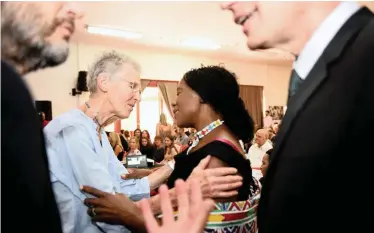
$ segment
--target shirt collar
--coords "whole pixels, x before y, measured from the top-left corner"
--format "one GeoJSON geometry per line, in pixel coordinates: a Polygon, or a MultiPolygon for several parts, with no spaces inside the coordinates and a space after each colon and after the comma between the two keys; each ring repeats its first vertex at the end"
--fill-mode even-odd
{"type": "Polygon", "coordinates": [[[319,58],[328,45],[341,28],[349,18],[361,8],[360,4],[356,2],[343,2],[338,5],[322,23],[313,34],[312,36],[303,49],[295,61],[293,65],[293,69],[297,72],[301,79],[305,79],[308,75],[319,58]]]}

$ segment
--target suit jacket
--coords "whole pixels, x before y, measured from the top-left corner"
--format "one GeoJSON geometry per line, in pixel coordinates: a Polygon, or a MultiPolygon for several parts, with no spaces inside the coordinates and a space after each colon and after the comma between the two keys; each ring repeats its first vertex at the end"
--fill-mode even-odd
{"type": "Polygon", "coordinates": [[[373,158],[374,124],[374,16],[367,8],[363,8],[351,17],[343,26],[325,50],[315,65],[295,96],[291,98],[287,111],[280,128],[269,168],[264,183],[258,213],[259,233],[285,232],[290,233],[309,233],[355,232],[360,233],[369,232],[369,223],[373,222],[371,204],[374,196],[369,196],[369,188],[372,184],[373,167],[369,167],[369,158],[373,158]]]}
{"type": "Polygon", "coordinates": [[[2,140],[1,151],[1,174],[2,182],[1,186],[2,204],[2,231],[18,233],[43,232],[58,233],[62,231],[59,214],[51,185],[47,159],[41,123],[37,114],[30,94],[22,79],[12,68],[2,61],[1,64],[1,136],[2,140]]]}

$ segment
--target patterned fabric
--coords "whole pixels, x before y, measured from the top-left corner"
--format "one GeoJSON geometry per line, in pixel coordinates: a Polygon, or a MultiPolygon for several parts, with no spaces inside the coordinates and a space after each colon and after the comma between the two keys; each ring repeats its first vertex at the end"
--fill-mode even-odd
{"type": "MultiPolygon", "coordinates": [[[[251,188],[252,197],[250,197],[247,201],[216,203],[216,207],[210,214],[208,218],[207,225],[205,226],[204,233],[257,233],[258,229],[257,222],[257,209],[260,198],[261,184],[256,180],[254,181],[259,188],[255,191],[251,188]]],[[[177,219],[178,211],[174,212],[175,219],[177,219]]],[[[160,219],[162,218],[162,214],[156,217],[160,219]]]]}
{"type": "Polygon", "coordinates": [[[207,224],[205,228],[204,232],[209,233],[257,233],[257,226],[256,215],[258,203],[260,195],[258,192],[255,196],[246,201],[235,202],[217,203],[216,205],[216,209],[211,212],[209,216],[207,224]]]}

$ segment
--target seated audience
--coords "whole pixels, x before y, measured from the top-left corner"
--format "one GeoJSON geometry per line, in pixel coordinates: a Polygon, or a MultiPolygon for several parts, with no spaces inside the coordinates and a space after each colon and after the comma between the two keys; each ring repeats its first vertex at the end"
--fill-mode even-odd
{"type": "Polygon", "coordinates": [[[151,140],[149,132],[147,130],[143,130],[141,134],[141,138],[146,138],[151,144],[152,142],[152,140],[151,140]]]}
{"type": "Polygon", "coordinates": [[[272,151],[273,153],[273,149],[271,149],[267,151],[263,157],[262,162],[261,169],[260,167],[262,175],[262,176],[259,180],[261,184],[262,185],[263,185],[264,179],[265,176],[270,162],[272,151]]]}
{"type": "Polygon", "coordinates": [[[128,141],[128,139],[125,134],[126,131],[122,130],[121,129],[120,137],[121,143],[124,151],[127,152],[128,152],[129,148],[128,141]]]}
{"type": "Polygon", "coordinates": [[[189,138],[186,133],[184,128],[178,128],[175,141],[175,144],[180,144],[178,145],[183,146],[188,145],[189,139],[189,138]]]}
{"type": "Polygon", "coordinates": [[[133,136],[135,137],[130,137],[129,144],[129,149],[128,156],[135,155],[142,155],[141,151],[139,150],[140,146],[139,148],[139,142],[137,138],[137,137],[133,136]]]}
{"type": "Polygon", "coordinates": [[[164,146],[165,144],[165,149],[164,162],[167,162],[173,160],[175,155],[177,155],[179,150],[179,146],[178,148],[174,143],[174,140],[172,136],[168,135],[167,134],[164,138],[165,141],[164,146]]]}
{"type": "Polygon", "coordinates": [[[157,162],[162,162],[164,160],[165,150],[163,146],[162,136],[155,136],[154,141],[154,145],[153,156],[152,156],[156,163],[157,162]]]}
{"type": "Polygon", "coordinates": [[[110,132],[108,138],[111,145],[113,149],[115,155],[118,159],[119,161],[123,161],[125,160],[124,151],[121,143],[120,136],[115,132],[110,132]]]}
{"type": "Polygon", "coordinates": [[[138,142],[139,141],[141,137],[141,133],[142,133],[140,129],[138,128],[134,130],[134,135],[133,136],[137,138],[138,142]]]}
{"type": "Polygon", "coordinates": [[[147,158],[152,159],[153,159],[153,152],[154,148],[149,139],[145,137],[142,137],[140,146],[140,150],[141,154],[146,155],[147,155],[147,158]]]}
{"type": "Polygon", "coordinates": [[[160,119],[156,126],[156,135],[160,136],[162,138],[162,142],[164,142],[165,136],[168,135],[173,135],[172,126],[171,124],[167,123],[166,115],[163,113],[160,114],[160,119]]]}
{"type": "Polygon", "coordinates": [[[130,132],[127,130],[125,130],[124,133],[125,138],[128,142],[130,138],[130,132]]]}
{"type": "Polygon", "coordinates": [[[266,129],[259,129],[256,133],[254,143],[249,149],[247,155],[247,159],[249,159],[254,173],[253,174],[256,179],[258,179],[263,176],[262,175],[260,169],[260,167],[262,163],[262,159],[264,155],[268,150],[273,148],[271,144],[268,139],[269,139],[268,132],[266,129]]]}
{"type": "Polygon", "coordinates": [[[264,128],[266,128],[271,127],[271,126],[273,123],[273,119],[271,115],[269,110],[267,110],[265,111],[264,124],[264,128]]]}

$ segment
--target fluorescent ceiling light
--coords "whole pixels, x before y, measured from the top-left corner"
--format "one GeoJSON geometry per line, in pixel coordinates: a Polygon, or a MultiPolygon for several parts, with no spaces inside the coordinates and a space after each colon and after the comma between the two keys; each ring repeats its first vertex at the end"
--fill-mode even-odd
{"type": "Polygon", "coordinates": [[[181,43],[181,45],[188,47],[200,49],[218,50],[222,46],[210,40],[202,38],[188,38],[190,39],[183,40],[181,43]]]}
{"type": "Polygon", "coordinates": [[[89,24],[86,28],[87,32],[94,34],[98,34],[102,35],[120,37],[130,39],[138,39],[143,37],[143,35],[141,33],[123,30],[114,29],[101,27],[93,26],[89,26],[89,24]]]}

